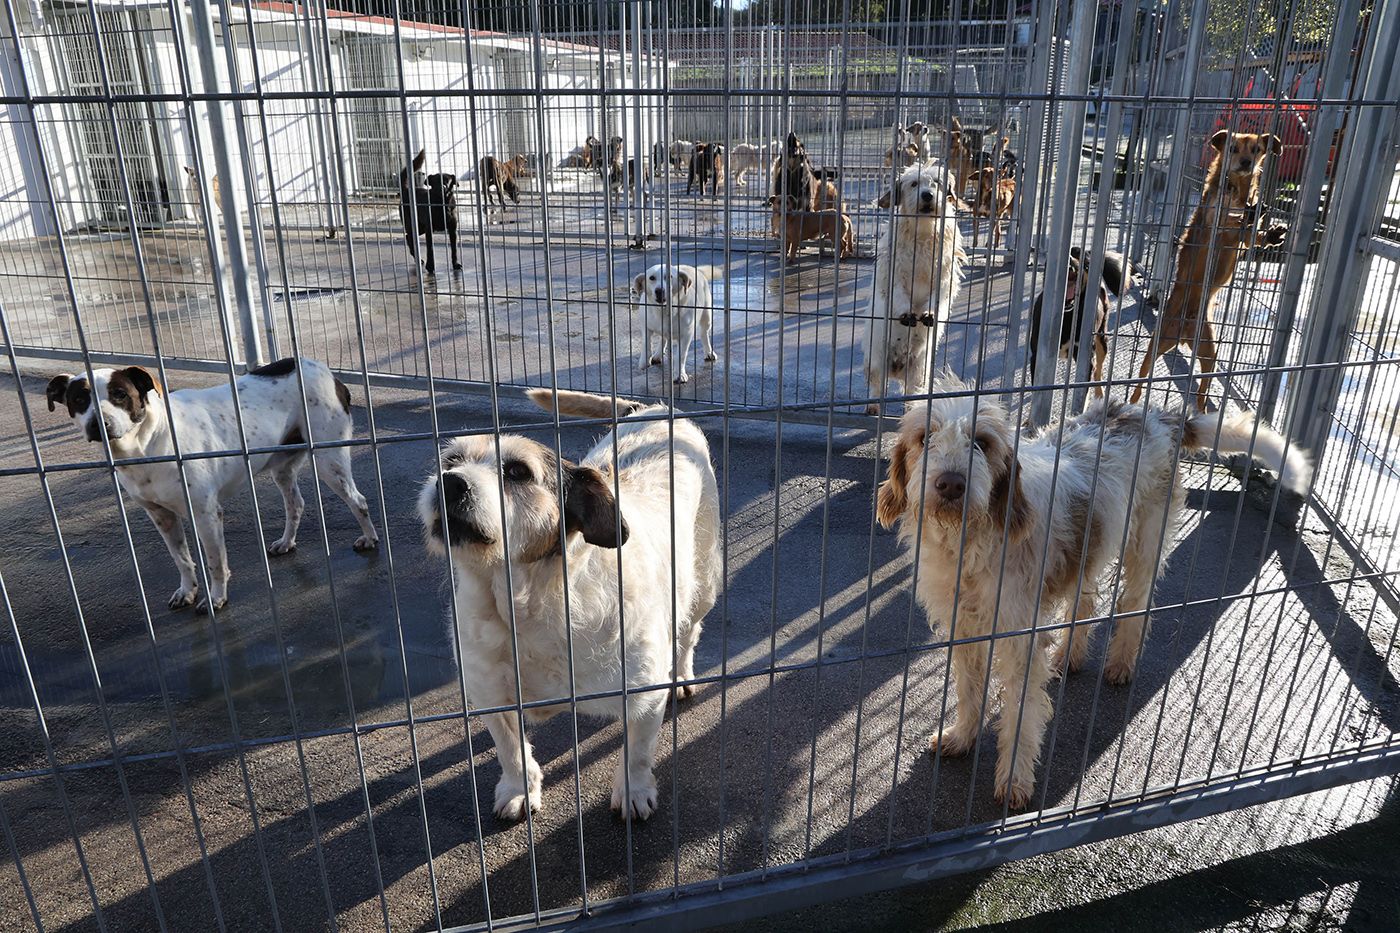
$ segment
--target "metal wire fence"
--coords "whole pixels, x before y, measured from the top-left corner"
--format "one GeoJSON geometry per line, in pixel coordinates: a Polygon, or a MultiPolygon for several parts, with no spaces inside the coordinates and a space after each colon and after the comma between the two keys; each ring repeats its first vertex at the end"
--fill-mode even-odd
{"type": "MultiPolygon", "coordinates": [[[[519,923],[703,925],[1007,860],[1400,770],[1396,692],[1400,202],[1396,2],[1037,4],[1000,20],[921,20],[920,5],[378,2],[4,3],[0,151],[10,182],[0,203],[0,322],[8,365],[0,491],[11,519],[0,533],[0,836],[0,928],[38,930],[491,928],[519,923]],[[1110,649],[1096,641],[1082,672],[1055,680],[1028,801],[1003,800],[994,737],[1023,731],[1016,684],[989,670],[1086,622],[1125,619],[1106,597],[1123,589],[1124,536],[1099,581],[1084,542],[1063,600],[1043,562],[1026,583],[1005,565],[989,569],[997,601],[1034,589],[1035,614],[968,631],[972,597],[959,589],[945,619],[914,598],[939,565],[876,524],[877,494],[897,449],[899,393],[869,382],[870,327],[899,209],[880,206],[912,145],[959,173],[950,193],[981,199],[966,172],[989,164],[1015,191],[1003,218],[955,214],[965,256],[930,365],[968,384],[921,393],[947,405],[966,395],[1006,405],[1013,449],[1033,451],[1084,407],[1094,386],[1125,396],[1176,284],[1177,240],[1195,210],[1218,128],[1276,134],[1259,210],[1290,229],[1282,246],[1250,252],[1211,308],[1218,362],[1211,405],[1261,414],[1318,465],[1301,500],[1254,474],[1172,449],[1186,505],[1153,546],[1152,628],[1127,685],[1106,682],[1110,649]],[[558,520],[554,583],[514,560],[489,599],[425,541],[418,510],[445,512],[438,451],[448,442],[490,463],[533,449],[558,520]],[[581,544],[569,472],[616,417],[556,418],[521,398],[531,386],[669,403],[623,421],[659,431],[662,516],[653,554],[581,544]],[[650,296],[632,283],[658,262],[713,267],[714,358],[645,366],[650,296]],[[1124,254],[1143,281],[1108,300],[1102,374],[1087,351],[1061,367],[1055,327],[1031,328],[1031,302],[1064,307],[1073,245],[1096,282],[1111,250],[1124,254]],[[792,133],[853,226],[854,251],[813,243],[792,258],[769,201],[792,133]],[[147,449],[121,442],[119,419],[83,430],[81,387],[135,365],[150,373],[152,418],[175,427],[147,449]],[[653,816],[616,819],[609,795],[646,791],[646,717],[589,719],[590,710],[661,709],[653,816]],[[718,583],[690,671],[681,664],[689,547],[718,583]],[[713,542],[681,514],[697,428],[715,473],[713,542]],[[301,497],[276,488],[297,457],[317,479],[295,554],[265,531],[301,497]],[[977,702],[996,709],[1000,719],[963,758],[928,740],[977,702]],[[588,640],[645,623],[660,602],[665,663],[588,640]],[[502,807],[496,780],[532,755],[543,777],[537,806],[502,807]],[[167,608],[173,554],[187,595],[218,593],[221,566],[233,568],[226,610],[167,608]],[[193,520],[186,564],[128,505],[193,520]],[[424,243],[437,172],[455,176],[455,218],[424,243]],[[689,177],[697,143],[725,147],[722,181],[696,193],[689,177]],[[604,552],[624,608],[593,620],[590,581],[604,552]],[[477,619],[496,613],[504,659],[483,676],[477,619]],[[532,587],[558,586],[570,625],[530,616],[532,587]],[[953,657],[976,648],[992,657],[970,694],[953,657]],[[359,481],[369,515],[323,499],[359,481]],[[310,364],[245,375],[284,356],[324,362],[341,388],[310,364]],[[586,674],[607,650],[619,668],[603,686],[586,674]],[[367,520],[378,527],[377,551],[351,551],[367,520]],[[189,414],[237,396],[220,423],[189,414]],[[322,427],[348,394],[351,427],[322,427]],[[132,483],[163,470],[160,490],[132,483]]],[[[1145,379],[1154,404],[1191,404],[1197,334],[1145,379]]],[[[592,461],[620,497],[630,454],[617,442],[592,461]]],[[[613,535],[649,533],[641,501],[625,497],[613,535]]]]}

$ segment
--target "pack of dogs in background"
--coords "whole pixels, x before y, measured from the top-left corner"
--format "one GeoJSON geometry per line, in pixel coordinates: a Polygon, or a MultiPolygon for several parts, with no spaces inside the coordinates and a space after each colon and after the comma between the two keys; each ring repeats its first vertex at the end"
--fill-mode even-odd
{"type": "MultiPolygon", "coordinates": [[[[863,349],[872,414],[892,387],[908,396],[874,515],[918,555],[917,599],[935,626],[957,615],[963,641],[950,649],[953,712],[935,725],[930,750],[951,757],[974,747],[989,709],[1000,708],[993,796],[1016,810],[1031,805],[1042,736],[1053,713],[1047,683],[1085,663],[1090,634],[1075,623],[1097,615],[1100,580],[1121,564],[1122,578],[1103,674],[1111,685],[1132,680],[1147,637],[1147,607],[1162,560],[1156,549],[1181,506],[1179,450],[1250,455],[1294,492],[1306,492],[1312,468],[1308,456],[1249,414],[1206,413],[1207,383],[1216,363],[1209,308],[1249,248],[1282,244],[1287,228],[1267,223],[1259,189],[1266,158],[1281,148],[1277,136],[1219,133],[1199,204],[1180,239],[1174,279],[1131,401],[1101,398],[1057,429],[1022,438],[1005,406],[948,375],[930,384],[933,362],[967,260],[956,214],[971,211],[998,223],[1014,200],[1017,162],[1001,135],[995,152],[983,151],[984,134],[951,120],[946,164],[928,158],[929,126],[899,127],[886,159],[893,181],[878,202],[891,216],[879,240],[863,349]],[[1203,373],[1193,410],[1136,404],[1155,359],[1181,342],[1195,347],[1203,373]],[[1063,614],[1070,624],[1051,636],[1042,630],[1063,614]]],[[[600,695],[626,687],[622,697],[578,702],[578,711],[631,722],[626,757],[614,774],[610,805],[625,818],[645,821],[658,807],[654,754],[666,705],[695,693],[694,654],[704,620],[724,584],[714,557],[723,521],[707,438],[692,420],[667,418],[665,405],[536,388],[529,398],[553,413],[614,423],[578,462],[525,437],[473,435],[446,444],[416,497],[428,548],[449,555],[462,657],[474,704],[503,709],[523,698],[532,721],[569,709],[569,691],[600,695]],[[514,627],[498,607],[507,574],[515,583],[514,627]],[[561,625],[566,597],[571,608],[572,657],[561,625]],[[625,639],[612,621],[624,605],[629,616],[625,639]]],[[[56,374],[45,389],[50,412],[61,406],[87,440],[106,444],[120,461],[186,453],[272,448],[256,456],[117,464],[118,481],[157,526],[180,576],[169,607],[226,605],[231,562],[223,541],[223,502],[254,474],[269,473],[284,496],[285,524],[269,555],[292,554],[305,505],[297,481],[309,458],[360,524],[355,550],[373,550],[379,541],[367,502],[354,483],[347,440],[352,436],[351,391],[323,364],[303,357],[256,368],[232,384],[173,391],[140,365],[56,374]],[[206,573],[201,577],[185,536],[186,518],[198,531],[206,573]]],[[[844,256],[854,252],[854,232],[840,200],[839,172],[814,166],[801,139],[761,148],[677,141],[653,152],[654,164],[684,165],[700,188],[771,165],[770,207],[789,262],[802,242],[823,238],[844,256]]],[[[687,360],[697,338],[713,363],[713,289],[722,269],[662,262],[633,277],[631,298],[644,307],[642,367],[669,362],[677,384],[689,380],[687,360]]],[[[1103,380],[1111,293],[1121,296],[1138,272],[1120,253],[1104,253],[1100,282],[1088,282],[1091,257],[1076,248],[1069,253],[1064,308],[1048,309],[1041,294],[1031,311],[1033,372],[1041,330],[1058,328],[1058,353],[1074,361],[1089,314],[1095,381],[1103,380]]],[[[432,234],[446,232],[457,269],[457,178],[427,171],[422,150],[400,176],[400,213],[411,255],[426,238],[425,270],[433,272],[432,234]]],[[[493,808],[502,819],[518,820],[542,805],[543,774],[514,712],[486,716],[502,770],[493,808]]],[[[618,187],[636,178],[620,139],[588,139],[568,159],[618,187]]],[[[530,160],[484,157],[477,168],[481,196],[516,203],[530,160]]]]}

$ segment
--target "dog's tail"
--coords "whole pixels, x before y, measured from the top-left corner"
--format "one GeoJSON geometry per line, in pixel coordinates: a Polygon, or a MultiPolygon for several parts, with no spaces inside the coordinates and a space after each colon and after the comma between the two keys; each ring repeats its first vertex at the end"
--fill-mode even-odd
{"type": "Polygon", "coordinates": [[[621,418],[647,407],[646,403],[620,397],[615,400],[610,397],[575,391],[535,388],[527,390],[526,396],[546,411],[556,411],[560,415],[570,415],[578,417],[602,419],[621,418]]]}
{"type": "Polygon", "coordinates": [[[1191,414],[1186,420],[1182,445],[1193,450],[1212,449],[1220,453],[1246,454],[1279,476],[1280,484],[1298,494],[1305,495],[1311,481],[1313,466],[1310,456],[1274,429],[1247,413],[1239,412],[1231,414],[1216,412],[1191,414]]]}
{"type": "Polygon", "coordinates": [[[1127,288],[1135,285],[1140,287],[1142,283],[1142,269],[1131,259],[1116,251],[1106,250],[1104,256],[1103,281],[1115,296],[1123,296],[1127,288]]]}

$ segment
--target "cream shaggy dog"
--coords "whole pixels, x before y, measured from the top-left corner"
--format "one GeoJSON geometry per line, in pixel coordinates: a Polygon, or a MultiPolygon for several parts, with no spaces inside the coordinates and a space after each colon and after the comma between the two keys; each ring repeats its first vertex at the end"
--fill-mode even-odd
{"type": "MultiPolygon", "coordinates": [[[[1274,430],[1244,414],[1192,414],[1097,400],[1081,416],[1018,445],[1007,410],[990,398],[974,399],[965,384],[946,378],[935,390],[963,394],[914,405],[904,415],[886,478],[877,492],[877,519],[888,529],[898,520],[905,545],[920,541],[916,596],[933,620],[952,621],[951,639],[987,638],[953,646],[951,662],[957,713],[934,737],[931,747],[953,757],[969,751],[981,729],[989,665],[1002,694],[994,796],[1020,809],[1030,802],[1042,737],[1052,711],[1046,685],[1054,672],[1049,633],[1036,631],[1079,594],[1070,622],[1094,615],[1098,579],[1121,557],[1121,587],[1104,673],[1109,683],[1125,684],[1133,675],[1147,628],[1146,611],[1158,565],[1158,551],[1165,525],[1174,520],[1182,501],[1175,468],[1178,449],[1250,454],[1295,491],[1305,491],[1312,473],[1309,459],[1274,430]],[[1010,632],[1025,633],[993,640],[988,636],[1010,632]]],[[[1060,662],[1077,669],[1086,657],[1088,632],[1076,638],[1072,626],[1060,641],[1060,662]]]]}
{"type": "MultiPolygon", "coordinates": [[[[535,441],[515,435],[465,437],[444,446],[439,467],[421,488],[419,511],[431,550],[450,552],[462,664],[471,702],[477,707],[510,707],[518,702],[551,701],[524,711],[534,722],[568,709],[570,695],[616,692],[620,695],[578,702],[579,712],[627,720],[627,746],[613,777],[611,807],[627,816],[645,821],[658,806],[653,758],[673,680],[677,698],[693,693],[693,654],[704,616],[713,606],[720,583],[718,495],[706,438],[690,420],[627,420],[632,414],[667,412],[665,407],[618,400],[616,429],[601,438],[577,466],[535,441]],[[666,689],[643,689],[622,699],[620,691],[664,685],[666,689]],[[614,455],[618,496],[614,498],[614,455]]],[[[495,792],[495,814],[515,821],[540,807],[542,776],[515,710],[485,715],[503,772],[495,792]]],[[[559,414],[611,419],[613,400],[581,393],[558,392],[559,414]]],[[[533,390],[528,395],[544,408],[554,407],[550,390],[533,390]]]]}
{"type": "MultiPolygon", "coordinates": [[[[954,209],[970,209],[956,194],[951,175],[939,164],[929,163],[912,165],[901,173],[894,188],[881,195],[879,206],[894,209],[893,219],[879,239],[870,308],[864,341],[865,375],[871,396],[878,399],[890,392],[890,383],[902,383],[905,394],[924,394],[930,381],[933,354],[957,291],[963,251],[954,209]]],[[[868,404],[868,414],[879,414],[879,401],[868,404]]]]}
{"type": "Polygon", "coordinates": [[[712,345],[713,315],[712,283],[720,277],[719,270],[711,266],[655,264],[633,278],[630,290],[634,300],[643,306],[643,349],[639,364],[643,367],[662,364],[664,350],[669,345],[672,349],[672,359],[676,372],[673,381],[680,385],[689,381],[687,363],[697,330],[703,345],[705,361],[712,362],[719,358],[712,345]]]}

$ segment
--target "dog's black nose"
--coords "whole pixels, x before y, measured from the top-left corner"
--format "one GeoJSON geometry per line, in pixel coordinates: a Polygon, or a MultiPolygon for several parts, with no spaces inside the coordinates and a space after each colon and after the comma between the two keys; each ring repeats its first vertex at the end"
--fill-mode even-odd
{"type": "Polygon", "coordinates": [[[1241,165],[1242,169],[1249,170],[1252,166],[1252,159],[1245,158],[1241,160],[1241,165]]]}
{"type": "Polygon", "coordinates": [[[666,301],[665,292],[663,289],[657,289],[655,292],[655,298],[658,304],[662,304],[666,301]]]}
{"type": "Polygon", "coordinates": [[[920,200],[924,203],[932,203],[934,199],[934,194],[930,191],[923,191],[920,195],[920,200]]]}
{"type": "Polygon", "coordinates": [[[440,484],[447,509],[452,509],[471,502],[473,494],[470,484],[458,474],[449,472],[441,475],[440,484]]]}
{"type": "Polygon", "coordinates": [[[934,488],[943,498],[952,501],[960,499],[964,494],[966,487],[966,480],[963,474],[951,471],[947,471],[940,474],[934,481],[934,488]]]}

